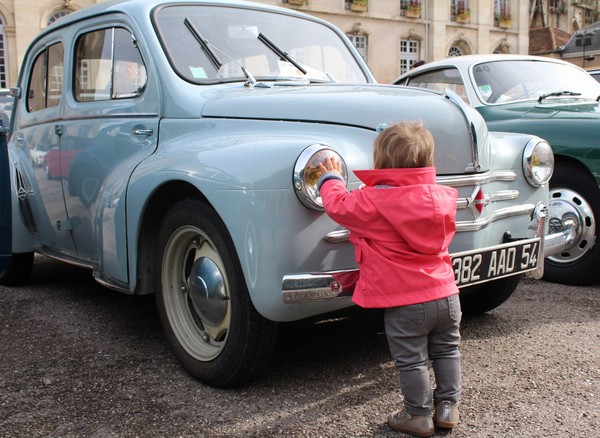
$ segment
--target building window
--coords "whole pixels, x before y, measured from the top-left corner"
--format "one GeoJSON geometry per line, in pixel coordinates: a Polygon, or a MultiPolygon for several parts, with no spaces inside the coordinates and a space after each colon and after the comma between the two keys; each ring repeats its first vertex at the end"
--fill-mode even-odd
{"type": "Polygon", "coordinates": [[[367,35],[347,35],[347,36],[355,47],[365,62],[367,62],[367,35]]]}
{"type": "Polygon", "coordinates": [[[455,56],[462,56],[463,54],[463,52],[460,47],[456,46],[451,46],[448,53],[448,56],[452,57],[455,56]]]}
{"type": "Polygon", "coordinates": [[[415,63],[418,62],[419,50],[419,41],[415,40],[400,40],[400,74],[403,74],[410,70],[415,63]]]}
{"type": "Polygon", "coordinates": [[[400,0],[400,15],[405,17],[416,18],[421,18],[421,0],[400,0]]]}
{"type": "Polygon", "coordinates": [[[494,0],[494,24],[497,28],[499,26],[504,27],[511,21],[510,3],[509,5],[510,0],[494,0]]]}
{"type": "Polygon", "coordinates": [[[60,10],[55,12],[48,18],[47,25],[48,26],[52,25],[55,21],[62,17],[67,15],[72,12],[71,10],[67,9],[62,9],[60,10]]]}
{"type": "Polygon", "coordinates": [[[366,12],[368,9],[368,0],[345,0],[345,10],[348,10],[356,12],[366,12]]]}
{"type": "Polygon", "coordinates": [[[470,17],[470,10],[468,6],[467,0],[451,0],[450,6],[451,20],[452,21],[467,22],[470,17]]]}
{"type": "Polygon", "coordinates": [[[0,88],[8,88],[8,70],[7,49],[6,45],[7,41],[5,29],[5,21],[4,17],[0,13],[0,88]]]}

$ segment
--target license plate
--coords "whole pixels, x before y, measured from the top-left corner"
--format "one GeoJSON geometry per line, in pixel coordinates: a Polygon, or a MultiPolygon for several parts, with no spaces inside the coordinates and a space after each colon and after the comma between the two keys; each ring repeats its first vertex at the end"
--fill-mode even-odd
{"type": "Polygon", "coordinates": [[[536,269],[539,261],[540,239],[535,238],[498,245],[484,250],[477,250],[452,254],[452,262],[457,286],[461,287],[485,282],[489,280],[515,275],[536,269]]]}

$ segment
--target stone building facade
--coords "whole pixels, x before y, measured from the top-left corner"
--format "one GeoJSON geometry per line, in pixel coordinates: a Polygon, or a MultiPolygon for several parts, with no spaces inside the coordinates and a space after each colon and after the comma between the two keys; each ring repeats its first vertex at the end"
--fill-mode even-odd
{"type": "MultiPolygon", "coordinates": [[[[449,56],[476,53],[512,53],[525,54],[529,52],[529,36],[530,22],[535,26],[557,26],[570,33],[584,27],[597,17],[598,0],[571,1],[567,0],[295,0],[254,0],[260,3],[275,5],[299,10],[334,23],[347,34],[357,47],[380,82],[390,82],[417,62],[437,60],[449,56]]],[[[50,25],[61,16],[104,0],[0,0],[0,88],[16,85],[20,63],[30,42],[40,30],[50,25]]]]}
{"type": "MultiPolygon", "coordinates": [[[[416,62],[441,59],[449,55],[498,52],[511,53],[528,53],[529,3],[516,0],[255,0],[255,1],[299,10],[334,23],[347,34],[359,49],[380,82],[390,82],[416,62]]],[[[66,13],[87,7],[103,0],[0,0],[0,87],[12,86],[16,84],[19,65],[29,44],[38,32],[66,13]]]]}

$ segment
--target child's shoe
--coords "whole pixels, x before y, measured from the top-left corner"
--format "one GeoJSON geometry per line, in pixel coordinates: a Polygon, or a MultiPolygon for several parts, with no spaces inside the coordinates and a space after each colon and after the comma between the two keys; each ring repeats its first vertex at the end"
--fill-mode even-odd
{"type": "Polygon", "coordinates": [[[437,427],[448,429],[456,427],[459,421],[459,412],[458,403],[445,400],[435,405],[435,411],[433,421],[437,427]]]}
{"type": "Polygon", "coordinates": [[[435,431],[433,421],[431,416],[426,416],[412,415],[403,410],[389,415],[387,422],[389,427],[397,431],[398,431],[420,437],[428,437],[433,435],[435,431]]]}

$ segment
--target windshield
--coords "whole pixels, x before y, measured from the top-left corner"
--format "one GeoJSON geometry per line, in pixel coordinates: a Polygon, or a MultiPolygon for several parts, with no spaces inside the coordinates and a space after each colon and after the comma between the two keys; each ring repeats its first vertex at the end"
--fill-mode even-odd
{"type": "Polygon", "coordinates": [[[483,102],[495,104],[532,99],[555,99],[564,96],[571,98],[597,99],[600,94],[600,84],[594,80],[591,76],[575,67],[550,62],[523,60],[511,60],[482,63],[474,66],[472,72],[476,90],[483,102]]]}
{"type": "Polygon", "coordinates": [[[340,36],[328,27],[310,20],[273,13],[240,8],[194,5],[171,5],[158,10],[154,18],[159,37],[172,66],[179,75],[191,82],[201,84],[248,80],[244,69],[257,80],[300,79],[322,82],[367,83],[366,76],[340,36]],[[273,44],[265,44],[266,39],[273,44]]]}

